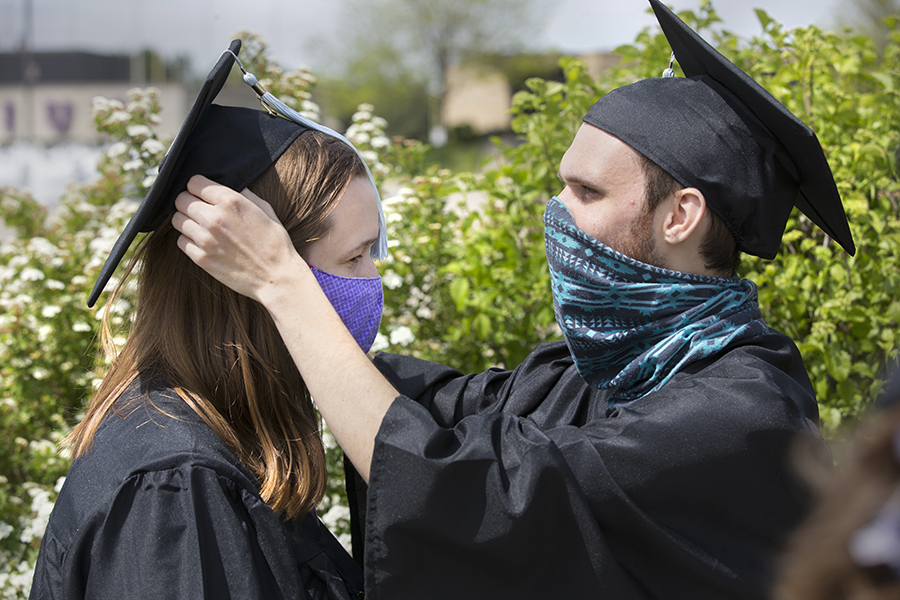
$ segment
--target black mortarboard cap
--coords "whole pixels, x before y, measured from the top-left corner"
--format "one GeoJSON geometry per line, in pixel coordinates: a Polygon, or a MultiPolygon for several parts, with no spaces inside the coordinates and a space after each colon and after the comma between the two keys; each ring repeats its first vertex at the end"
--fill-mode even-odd
{"type": "Polygon", "coordinates": [[[240,191],[251,183],[279,158],[297,137],[309,128],[284,118],[250,108],[226,107],[212,104],[227,79],[241,46],[240,40],[234,40],[209,73],[184,122],[162,161],[157,178],[115,244],[101,271],[87,304],[92,307],[138,233],[153,231],[175,212],[174,202],[177,195],[184,190],[191,176],[201,174],[219,183],[240,191]]]}
{"type": "Polygon", "coordinates": [[[670,77],[647,79],[609,92],[594,105],[584,120],[623,141],[668,172],[683,185],[701,190],[711,210],[723,219],[743,252],[770,259],[777,254],[792,207],[796,205],[803,213],[852,255],[855,248],[843,206],[831,171],[815,133],[745,73],[714,49],[658,0],[649,0],[686,78],[670,77]]]}

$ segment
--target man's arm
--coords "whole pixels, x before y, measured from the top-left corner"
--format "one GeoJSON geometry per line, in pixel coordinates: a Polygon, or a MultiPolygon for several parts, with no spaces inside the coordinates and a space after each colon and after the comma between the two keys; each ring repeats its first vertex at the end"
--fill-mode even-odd
{"type": "Polygon", "coordinates": [[[195,176],[188,182],[188,191],[180,194],[176,200],[177,211],[172,219],[173,226],[182,233],[177,244],[195,263],[228,287],[261,303],[270,313],[312,396],[338,442],[364,479],[368,481],[375,436],[387,410],[398,394],[360,349],[323,293],[308,266],[298,254],[268,204],[248,190],[241,194],[201,176],[195,176]]]}

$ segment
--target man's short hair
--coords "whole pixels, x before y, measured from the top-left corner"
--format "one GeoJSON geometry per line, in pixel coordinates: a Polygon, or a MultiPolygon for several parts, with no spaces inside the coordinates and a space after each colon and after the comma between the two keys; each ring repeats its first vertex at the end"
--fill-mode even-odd
{"type": "MultiPolygon", "coordinates": [[[[717,273],[726,274],[730,276],[735,274],[740,264],[741,254],[734,237],[719,216],[709,209],[710,220],[709,226],[701,242],[700,253],[704,260],[705,267],[717,273]]],[[[647,210],[652,213],[665,200],[684,187],[677,180],[651,160],[639,153],[641,166],[646,178],[645,193],[647,204],[647,210]]]]}

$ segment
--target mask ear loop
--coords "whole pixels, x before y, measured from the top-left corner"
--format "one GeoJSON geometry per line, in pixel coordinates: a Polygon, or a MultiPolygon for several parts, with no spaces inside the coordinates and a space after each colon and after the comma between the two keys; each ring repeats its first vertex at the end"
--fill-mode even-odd
{"type": "Polygon", "coordinates": [[[247,72],[239,58],[230,50],[224,51],[232,55],[243,74],[242,80],[258,95],[260,103],[271,115],[282,117],[308,128],[312,129],[339,139],[349,146],[358,155],[364,166],[368,177],[378,199],[379,233],[370,251],[370,256],[375,260],[385,260],[388,256],[388,251],[386,223],[379,191],[367,163],[359,151],[347,138],[328,127],[315,122],[299,113],[288,106],[266,90],[252,73],[247,72]]]}

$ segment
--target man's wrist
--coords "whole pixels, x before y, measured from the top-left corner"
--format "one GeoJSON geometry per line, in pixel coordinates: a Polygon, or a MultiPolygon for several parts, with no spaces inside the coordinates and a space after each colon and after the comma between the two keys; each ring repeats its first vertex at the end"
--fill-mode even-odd
{"type": "Polygon", "coordinates": [[[257,291],[256,298],[266,309],[272,312],[283,306],[290,303],[292,298],[295,301],[303,295],[303,290],[312,285],[319,285],[308,266],[298,254],[294,253],[290,260],[286,262],[276,270],[270,273],[267,279],[264,279],[257,291]]]}

